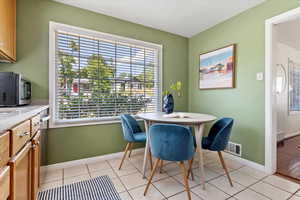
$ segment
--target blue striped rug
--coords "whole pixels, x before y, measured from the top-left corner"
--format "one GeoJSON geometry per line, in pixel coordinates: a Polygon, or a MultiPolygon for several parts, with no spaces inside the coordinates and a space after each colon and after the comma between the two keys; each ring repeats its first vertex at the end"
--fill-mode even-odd
{"type": "Polygon", "coordinates": [[[114,186],[112,182],[108,176],[101,176],[96,178],[67,185],[39,192],[38,196],[38,200],[121,200],[121,199],[114,186]]]}

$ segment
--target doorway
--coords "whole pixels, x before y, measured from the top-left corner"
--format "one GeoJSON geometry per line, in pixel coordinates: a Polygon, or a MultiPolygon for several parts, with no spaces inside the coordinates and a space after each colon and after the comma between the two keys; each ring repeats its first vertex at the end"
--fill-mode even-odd
{"type": "Polygon", "coordinates": [[[265,39],[266,37],[265,52],[266,59],[265,68],[265,138],[265,168],[268,173],[276,173],[293,178],[300,179],[300,103],[300,27],[300,8],[287,12],[266,21],[265,39]]]}

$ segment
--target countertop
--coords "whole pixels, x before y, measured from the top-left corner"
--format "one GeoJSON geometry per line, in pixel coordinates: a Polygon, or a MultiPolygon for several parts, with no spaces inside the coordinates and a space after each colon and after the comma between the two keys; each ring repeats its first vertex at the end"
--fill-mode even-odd
{"type": "Polygon", "coordinates": [[[29,105],[25,106],[15,107],[10,107],[0,108],[0,135],[4,132],[18,124],[34,116],[40,112],[44,110],[49,108],[49,105],[29,105]]]}

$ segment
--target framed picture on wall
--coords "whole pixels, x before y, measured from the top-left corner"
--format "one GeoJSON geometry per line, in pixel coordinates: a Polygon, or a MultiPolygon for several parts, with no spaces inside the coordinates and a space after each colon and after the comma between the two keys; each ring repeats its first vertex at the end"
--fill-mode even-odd
{"type": "Polygon", "coordinates": [[[205,53],[199,55],[199,89],[214,89],[231,88],[235,88],[235,52],[236,46],[237,45],[233,44],[228,46],[205,53]]]}

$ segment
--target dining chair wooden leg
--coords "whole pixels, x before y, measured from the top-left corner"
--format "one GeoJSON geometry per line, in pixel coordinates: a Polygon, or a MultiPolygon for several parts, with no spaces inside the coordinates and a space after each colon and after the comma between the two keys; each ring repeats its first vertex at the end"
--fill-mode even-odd
{"type": "Polygon", "coordinates": [[[160,159],[157,159],[154,165],[154,167],[151,172],[151,174],[148,181],[147,185],[144,191],[144,195],[145,197],[148,190],[151,183],[153,177],[160,162],[160,159]]]}
{"type": "Polygon", "coordinates": [[[119,166],[119,170],[120,170],[126,157],[128,151],[130,146],[131,146],[131,143],[127,143],[126,148],[125,146],[125,151],[121,162],[119,166]]]}
{"type": "Polygon", "coordinates": [[[148,151],[150,165],[150,169],[152,170],[153,169],[153,165],[152,156],[150,148],[149,149],[149,153],[148,151]]]}
{"type": "Polygon", "coordinates": [[[225,171],[227,177],[231,186],[233,187],[233,184],[231,179],[227,168],[221,152],[222,151],[218,151],[219,158],[221,162],[222,166],[225,171]]]}
{"type": "Polygon", "coordinates": [[[192,178],[193,181],[194,179],[194,175],[192,169],[192,167],[194,159],[193,157],[190,161],[189,159],[189,165],[187,177],[188,179],[190,174],[192,178]]]}
{"type": "Polygon", "coordinates": [[[160,165],[159,173],[162,173],[163,164],[163,160],[161,160],[160,165]]]}
{"type": "Polygon", "coordinates": [[[191,200],[191,195],[188,181],[188,177],[186,176],[188,176],[187,171],[186,169],[183,161],[182,160],[179,164],[180,168],[182,169],[184,181],[185,189],[186,191],[188,196],[188,200],[191,200]]]}
{"type": "Polygon", "coordinates": [[[129,156],[128,156],[130,159],[132,151],[134,143],[131,143],[130,148],[129,156]]]}

